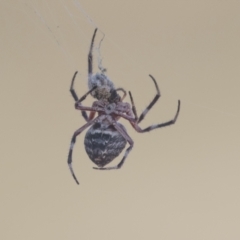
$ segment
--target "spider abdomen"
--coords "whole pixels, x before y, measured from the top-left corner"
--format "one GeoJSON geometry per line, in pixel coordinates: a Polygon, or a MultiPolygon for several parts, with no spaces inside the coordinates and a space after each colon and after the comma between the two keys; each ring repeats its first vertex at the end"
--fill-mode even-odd
{"type": "MultiPolygon", "coordinates": [[[[127,142],[125,138],[112,126],[111,125],[106,128],[102,125],[100,123],[96,123],[87,131],[84,142],[85,146],[85,149],[90,159],[99,167],[103,167],[109,163],[119,155],[125,147],[127,142]]],[[[116,123],[118,124],[122,127],[124,128],[120,123],[116,123]]]]}

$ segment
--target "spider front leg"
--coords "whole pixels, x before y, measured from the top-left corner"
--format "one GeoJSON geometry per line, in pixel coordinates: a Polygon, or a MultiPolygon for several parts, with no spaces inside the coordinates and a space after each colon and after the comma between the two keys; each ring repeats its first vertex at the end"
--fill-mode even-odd
{"type": "MultiPolygon", "coordinates": [[[[76,71],[72,79],[71,85],[70,87],[70,91],[72,95],[73,99],[74,97],[75,102],[78,102],[79,100],[79,99],[75,91],[74,87],[74,83],[76,76],[78,72],[76,71]]],[[[83,117],[86,121],[87,123],[89,120],[89,118],[86,112],[87,111],[81,111],[83,117]]]]}
{"type": "Polygon", "coordinates": [[[92,52],[95,38],[97,30],[97,27],[94,31],[94,32],[91,43],[88,55],[88,71],[89,77],[91,77],[93,68],[92,63],[92,59],[93,57],[92,52]]]}
{"type": "Polygon", "coordinates": [[[123,100],[126,96],[127,93],[126,92],[123,88],[119,88],[115,89],[116,93],[118,91],[122,91],[123,92],[123,96],[121,97],[121,101],[123,101],[123,100]]]}
{"type": "MultiPolygon", "coordinates": [[[[97,28],[96,28],[93,35],[91,43],[89,52],[88,57],[88,72],[90,78],[92,74],[92,53],[94,42],[95,37],[97,30],[97,28]]],[[[72,79],[71,85],[70,87],[70,91],[72,95],[73,99],[74,97],[75,102],[78,102],[79,100],[79,99],[75,91],[74,87],[74,83],[76,76],[78,72],[76,71],[72,79]]],[[[91,117],[90,120],[86,112],[85,111],[81,111],[83,117],[86,121],[86,122],[90,121],[91,117]]]]}
{"type": "Polygon", "coordinates": [[[134,145],[134,143],[130,136],[127,133],[125,129],[124,129],[119,125],[118,125],[116,121],[111,121],[113,126],[126,140],[129,144],[130,145],[126,150],[124,155],[122,159],[118,165],[111,167],[101,168],[93,167],[93,169],[100,170],[111,170],[120,169],[123,165],[129,153],[132,149],[134,145]]]}
{"type": "MultiPolygon", "coordinates": [[[[84,108],[83,106],[82,108],[81,102],[86,99],[87,96],[98,87],[96,86],[95,86],[85,94],[79,99],[75,102],[75,108],[81,110],[83,116],[87,116],[86,117],[85,119],[87,122],[93,119],[95,114],[95,111],[94,110],[90,112],[89,118],[85,110],[89,111],[89,108],[85,109],[84,108]]],[[[73,81],[71,87],[70,91],[71,90],[73,90],[73,95],[72,93],[73,97],[75,93],[76,96],[76,94],[73,88],[72,89],[73,85],[73,81]]],[[[74,82],[74,79],[73,80],[74,82]]]]}
{"type": "Polygon", "coordinates": [[[76,137],[81,133],[87,128],[93,124],[93,123],[97,121],[99,117],[96,118],[88,122],[83,126],[76,131],[75,132],[72,137],[72,138],[69,151],[68,158],[68,165],[71,173],[73,177],[77,184],[79,184],[79,183],[74,173],[72,166],[72,156],[73,148],[75,144],[76,140],[76,137]]]}
{"type": "Polygon", "coordinates": [[[144,118],[147,114],[149,110],[150,110],[160,97],[161,95],[160,96],[160,91],[156,81],[154,77],[151,75],[149,75],[153,81],[156,89],[157,91],[157,93],[154,98],[150,103],[147,108],[143,111],[138,120],[138,123],[140,123],[144,118]]]}
{"type": "Polygon", "coordinates": [[[148,112],[157,101],[158,100],[160,96],[160,92],[156,81],[151,75],[149,75],[152,79],[154,83],[157,90],[157,94],[146,109],[143,112],[140,116],[138,120],[137,118],[137,114],[136,109],[131,92],[129,92],[130,97],[132,106],[132,111],[135,116],[135,120],[137,121],[132,121],[131,119],[132,115],[131,112],[129,112],[128,117],[122,115],[120,116],[128,120],[137,132],[143,133],[144,132],[148,132],[157,128],[159,128],[171,125],[175,123],[178,117],[180,109],[180,100],[178,100],[178,106],[177,111],[174,118],[171,120],[167,122],[159,124],[152,125],[142,130],[138,124],[141,120],[142,121],[148,112]]]}
{"type": "Polygon", "coordinates": [[[148,132],[158,128],[165,127],[171,125],[175,123],[178,117],[180,109],[180,100],[178,100],[178,106],[177,111],[174,118],[172,120],[159,124],[152,125],[144,129],[141,129],[137,122],[133,121],[130,121],[131,124],[136,131],[140,133],[148,132]]]}
{"type": "Polygon", "coordinates": [[[132,107],[132,111],[135,117],[135,120],[138,121],[138,118],[136,109],[132,95],[130,91],[129,90],[129,94],[131,101],[132,107]]]}
{"type": "MultiPolygon", "coordinates": [[[[133,127],[136,131],[141,133],[146,132],[148,132],[157,128],[159,128],[171,125],[175,123],[178,117],[180,110],[180,100],[178,100],[178,106],[177,111],[174,118],[171,120],[170,121],[159,124],[152,125],[144,129],[141,129],[137,122],[135,113],[130,109],[130,111],[127,111],[127,115],[123,113],[116,111],[113,112],[117,115],[129,121],[133,127]],[[135,115],[135,118],[133,118],[133,115],[135,115]]],[[[131,97],[131,92],[129,92],[129,93],[131,97]]],[[[132,97],[131,98],[132,100],[132,97]]]]}

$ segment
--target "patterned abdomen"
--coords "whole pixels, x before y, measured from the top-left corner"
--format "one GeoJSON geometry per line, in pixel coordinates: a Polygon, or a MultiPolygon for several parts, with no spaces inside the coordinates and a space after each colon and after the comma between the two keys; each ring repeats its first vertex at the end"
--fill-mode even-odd
{"type": "MultiPolygon", "coordinates": [[[[120,154],[125,147],[127,142],[126,141],[124,137],[112,126],[108,126],[105,130],[100,123],[96,123],[87,131],[84,142],[85,146],[85,149],[90,159],[99,167],[103,167],[109,163],[120,154]]],[[[116,123],[118,124],[122,127],[124,128],[120,123],[116,123]]]]}

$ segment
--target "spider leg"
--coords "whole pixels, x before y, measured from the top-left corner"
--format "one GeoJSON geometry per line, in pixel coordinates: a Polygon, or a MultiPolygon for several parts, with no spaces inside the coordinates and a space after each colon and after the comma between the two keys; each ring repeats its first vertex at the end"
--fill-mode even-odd
{"type": "Polygon", "coordinates": [[[136,131],[140,133],[148,132],[157,128],[165,127],[171,125],[175,123],[178,117],[180,109],[180,100],[178,100],[178,106],[177,111],[174,118],[172,120],[159,124],[152,125],[144,129],[141,129],[136,122],[132,121],[130,121],[131,124],[136,131]]]}
{"type": "Polygon", "coordinates": [[[130,145],[126,150],[124,155],[122,159],[118,165],[111,167],[101,168],[93,167],[93,169],[100,170],[109,170],[120,169],[123,165],[129,153],[132,149],[134,145],[134,143],[130,136],[127,134],[126,130],[125,130],[120,126],[118,125],[116,121],[113,122],[113,127],[124,137],[129,144],[130,145]]]}
{"type": "Polygon", "coordinates": [[[133,98],[131,93],[129,90],[129,94],[131,101],[132,107],[132,111],[134,114],[136,122],[138,119],[137,113],[133,98]]]}
{"type": "Polygon", "coordinates": [[[91,110],[88,108],[90,107],[86,107],[87,109],[81,105],[81,102],[86,99],[87,96],[98,87],[96,86],[95,86],[85,94],[76,102],[75,103],[75,108],[79,110],[81,110],[83,117],[85,113],[86,117],[87,116],[87,119],[85,119],[87,122],[93,119],[95,115],[95,110],[91,108],[91,110]],[[89,111],[91,111],[90,115],[89,116],[88,118],[86,111],[86,110],[89,111]]]}
{"type": "Polygon", "coordinates": [[[78,97],[75,91],[74,87],[74,83],[76,76],[78,72],[77,70],[74,74],[74,75],[71,82],[70,91],[72,95],[72,96],[74,99],[76,103],[78,101],[78,97]]]}
{"type": "MultiPolygon", "coordinates": [[[[71,85],[70,87],[70,91],[72,95],[73,99],[74,97],[75,102],[77,102],[79,100],[74,88],[74,83],[76,76],[78,72],[76,71],[72,79],[71,85]]],[[[89,118],[86,112],[87,111],[81,111],[83,117],[86,121],[87,123],[89,120],[89,118]]]]}
{"type": "Polygon", "coordinates": [[[99,43],[98,50],[97,48],[98,52],[98,67],[102,74],[103,74],[108,70],[102,66],[102,60],[100,50],[102,41],[104,40],[105,36],[105,35],[102,31],[103,36],[99,43]]]}
{"type": "Polygon", "coordinates": [[[89,94],[95,89],[98,87],[96,86],[94,87],[89,91],[81,98],[75,103],[75,108],[82,111],[89,111],[91,112],[89,116],[89,121],[91,121],[94,117],[96,112],[100,113],[104,112],[104,108],[102,106],[101,101],[95,101],[92,105],[92,107],[90,107],[82,106],[81,103],[86,97],[89,94]]]}
{"type": "Polygon", "coordinates": [[[122,88],[118,88],[114,90],[117,91],[122,91],[123,93],[123,97],[122,95],[121,101],[123,101],[123,100],[126,96],[127,95],[126,91],[122,88]]]}
{"type": "Polygon", "coordinates": [[[80,103],[84,100],[85,100],[88,95],[98,87],[96,86],[94,86],[94,87],[81,97],[75,104],[79,104],[80,103]]]}
{"type": "Polygon", "coordinates": [[[92,63],[92,59],[93,57],[92,52],[95,38],[97,30],[97,27],[94,31],[94,32],[91,43],[88,55],[88,71],[89,77],[91,77],[93,68],[92,63]]]}
{"type": "Polygon", "coordinates": [[[81,133],[87,128],[91,125],[98,120],[99,117],[96,118],[88,122],[83,126],[76,131],[74,133],[72,137],[69,151],[68,156],[68,165],[71,173],[73,177],[77,184],[79,184],[79,183],[74,173],[72,166],[72,153],[74,145],[76,141],[76,137],[81,133]]]}
{"type": "Polygon", "coordinates": [[[153,81],[155,85],[157,92],[157,93],[154,98],[147,107],[142,113],[139,118],[138,121],[139,124],[144,118],[148,112],[153,106],[157,101],[161,95],[160,96],[160,91],[156,81],[152,75],[149,75],[153,81]]]}
{"type": "MultiPolygon", "coordinates": [[[[136,115],[134,113],[135,117],[135,118],[131,116],[134,114],[133,110],[129,109],[129,111],[125,114],[119,111],[114,111],[115,115],[118,115],[116,116],[121,117],[129,121],[133,127],[136,131],[141,133],[146,132],[148,132],[154,129],[163,127],[174,124],[176,121],[178,117],[180,110],[180,100],[178,100],[178,106],[177,111],[174,118],[171,120],[170,121],[159,124],[152,125],[144,129],[141,129],[138,124],[136,120],[136,115]]],[[[131,97],[131,93],[129,91],[129,93],[131,97]]]]}

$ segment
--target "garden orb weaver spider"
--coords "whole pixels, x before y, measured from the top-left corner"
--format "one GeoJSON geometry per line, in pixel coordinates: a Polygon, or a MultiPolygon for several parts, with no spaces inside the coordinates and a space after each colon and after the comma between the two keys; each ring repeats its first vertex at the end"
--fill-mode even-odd
{"type": "Polygon", "coordinates": [[[129,121],[133,128],[140,133],[148,132],[158,128],[169,126],[175,123],[179,114],[180,108],[180,99],[178,102],[177,112],[172,120],[159,124],[152,125],[144,129],[143,129],[138,125],[144,118],[160,97],[160,91],[157,83],[153,76],[149,75],[155,86],[157,93],[145,110],[141,114],[138,118],[131,91],[129,93],[131,104],[122,101],[126,95],[126,91],[123,88],[115,89],[111,80],[105,75],[104,71],[93,75],[92,70],[92,52],[97,29],[95,29],[92,39],[88,56],[88,75],[89,91],[79,99],[74,89],[74,83],[77,72],[74,75],[71,84],[70,91],[75,101],[75,108],[81,111],[83,116],[87,123],[74,132],[71,141],[68,157],[68,165],[72,175],[78,185],[79,184],[72,167],[72,153],[74,145],[76,141],[76,137],[89,127],[90,127],[85,136],[84,145],[89,158],[99,167],[93,167],[94,169],[105,170],[120,169],[124,163],[129,153],[132,149],[134,145],[134,142],[127,132],[124,126],[118,122],[121,117],[129,121]],[[119,155],[125,147],[128,142],[129,146],[126,150],[119,164],[111,167],[104,167],[119,155]],[[92,107],[87,107],[82,105],[82,101],[90,94],[97,99],[92,105],[92,107]],[[117,92],[121,90],[124,94],[122,98],[117,92]],[[98,113],[98,117],[94,118],[96,113],[98,113]],[[90,111],[89,116],[85,111],[90,111]]]}

